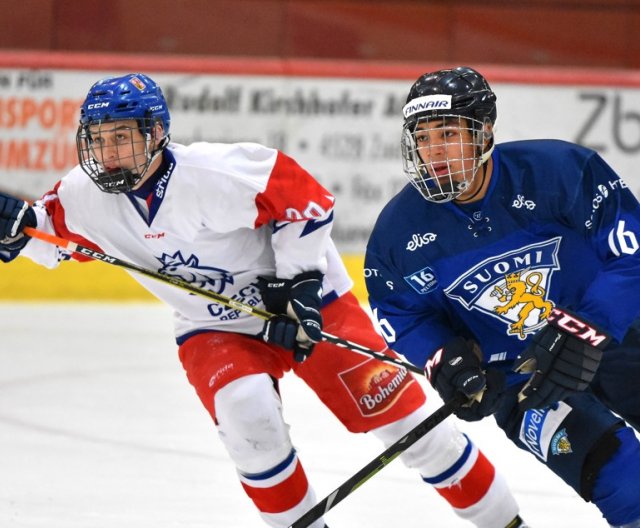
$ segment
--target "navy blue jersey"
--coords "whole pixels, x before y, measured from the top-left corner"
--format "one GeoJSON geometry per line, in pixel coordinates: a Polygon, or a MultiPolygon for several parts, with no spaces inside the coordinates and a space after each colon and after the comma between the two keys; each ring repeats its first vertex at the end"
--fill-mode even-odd
{"type": "Polygon", "coordinates": [[[505,369],[542,325],[553,305],[570,309],[607,330],[620,342],[632,321],[640,314],[640,207],[622,179],[593,151],[567,142],[552,140],[532,140],[498,144],[493,154],[493,171],[487,194],[481,201],[463,206],[452,202],[437,204],[428,202],[409,184],[387,204],[376,222],[366,250],[365,274],[370,304],[390,346],[421,367],[436,349],[457,334],[476,339],[482,348],[485,364],[502,362],[505,369]]]}

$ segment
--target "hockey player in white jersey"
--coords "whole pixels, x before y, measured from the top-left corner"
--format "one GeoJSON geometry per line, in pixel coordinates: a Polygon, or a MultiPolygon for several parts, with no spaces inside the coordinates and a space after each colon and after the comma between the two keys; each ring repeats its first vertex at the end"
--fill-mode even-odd
{"type": "MultiPolygon", "coordinates": [[[[216,425],[220,438],[237,469],[242,486],[268,527],[287,527],[317,502],[283,418],[278,379],[291,370],[305,382],[350,432],[370,432],[388,446],[428,416],[424,391],[407,370],[320,341],[322,328],[337,336],[392,355],[351,292],[352,283],[330,238],[335,198],[292,159],[277,150],[253,143],[227,144],[196,143],[189,146],[169,143],[170,117],[162,91],[152,79],[140,73],[100,80],[92,86],[82,106],[77,141],[79,163],[35,204],[0,193],[0,259],[8,263],[20,254],[50,268],[65,260],[80,257],[24,235],[22,229],[30,225],[153,270],[278,314],[268,322],[138,274],[132,277],[175,310],[175,331],[180,360],[194,389],[216,425]]],[[[401,459],[439,492],[459,516],[482,528],[523,527],[516,503],[502,476],[471,440],[447,420],[405,452],[401,459]]],[[[314,528],[324,527],[322,518],[310,525],[314,528]]]]}

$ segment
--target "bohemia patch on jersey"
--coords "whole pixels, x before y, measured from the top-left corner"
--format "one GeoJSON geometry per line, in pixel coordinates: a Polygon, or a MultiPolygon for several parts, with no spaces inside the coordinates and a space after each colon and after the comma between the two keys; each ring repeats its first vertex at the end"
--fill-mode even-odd
{"type": "Polygon", "coordinates": [[[374,416],[386,411],[397,399],[415,380],[408,373],[407,369],[386,364],[372,358],[366,360],[354,367],[339,374],[341,381],[364,417],[374,416]]]}
{"type": "Polygon", "coordinates": [[[547,297],[553,271],[560,269],[557,257],[561,237],[557,237],[544,242],[530,245],[485,260],[460,277],[450,286],[444,290],[447,296],[462,304],[468,310],[476,309],[502,321],[506,326],[507,334],[516,336],[522,340],[541,327],[553,308],[553,303],[547,297]]]}

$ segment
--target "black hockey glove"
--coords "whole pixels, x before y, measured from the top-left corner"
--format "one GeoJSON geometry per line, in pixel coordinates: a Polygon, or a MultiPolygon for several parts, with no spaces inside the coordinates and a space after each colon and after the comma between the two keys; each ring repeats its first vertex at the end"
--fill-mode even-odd
{"type": "Polygon", "coordinates": [[[564,309],[554,308],[548,318],[548,324],[533,336],[532,341],[522,354],[515,361],[513,368],[518,373],[531,373],[531,376],[518,395],[520,409],[524,411],[530,409],[541,409],[563,400],[573,393],[586,390],[593,379],[601,361],[604,349],[612,338],[608,334],[590,323],[564,309]]]}
{"type": "Polygon", "coordinates": [[[25,226],[36,227],[37,222],[35,213],[33,209],[27,202],[0,192],[0,250],[17,251],[22,250],[30,238],[22,232],[25,226]]]}
{"type": "Polygon", "coordinates": [[[258,284],[266,309],[277,315],[266,321],[262,334],[264,341],[277,344],[294,351],[294,359],[298,362],[304,362],[311,353],[315,344],[322,339],[322,319],[320,311],[322,299],[322,273],[315,271],[301,273],[292,279],[259,278],[258,284]]]}
{"type": "Polygon", "coordinates": [[[466,341],[463,337],[455,337],[439,349],[435,353],[427,362],[425,369],[426,377],[445,402],[451,400],[457,392],[462,392],[470,401],[454,412],[460,418],[467,421],[477,421],[492,414],[496,411],[502,395],[505,389],[505,375],[502,371],[490,369],[485,372],[481,369],[480,353],[474,350],[475,343],[466,341]]]}

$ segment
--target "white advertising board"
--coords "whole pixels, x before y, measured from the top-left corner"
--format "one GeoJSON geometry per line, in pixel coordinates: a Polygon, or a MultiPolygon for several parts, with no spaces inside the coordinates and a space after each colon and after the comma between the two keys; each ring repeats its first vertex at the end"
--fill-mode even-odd
{"type": "MultiPolygon", "coordinates": [[[[254,141],[278,148],[293,157],[335,194],[337,201],[334,237],[342,253],[362,253],[370,230],[382,206],[406,183],[399,155],[399,141],[402,122],[401,107],[413,80],[388,80],[255,75],[160,73],[148,72],[163,88],[172,114],[171,135],[175,142],[211,141],[216,142],[254,141]]],[[[108,75],[126,73],[117,71],[25,70],[0,68],[0,189],[36,199],[47,190],[76,162],[75,139],[79,105],[93,81],[108,75]]],[[[571,86],[494,83],[493,87],[498,97],[497,141],[533,138],[555,138],[573,141],[598,150],[628,183],[635,194],[640,195],[640,176],[637,167],[640,156],[640,89],[599,86],[571,86]]]]}

